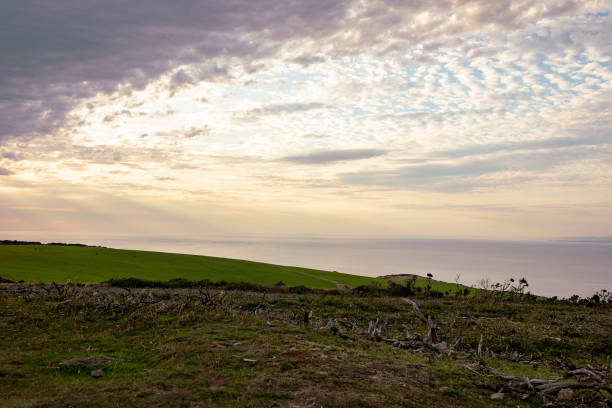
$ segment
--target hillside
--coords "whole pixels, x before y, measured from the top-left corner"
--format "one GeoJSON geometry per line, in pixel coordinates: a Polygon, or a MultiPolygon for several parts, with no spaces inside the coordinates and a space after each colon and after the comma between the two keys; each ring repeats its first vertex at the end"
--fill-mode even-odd
{"type": "Polygon", "coordinates": [[[351,294],[347,292],[313,294],[269,293],[191,289],[120,289],[107,286],[0,284],[0,406],[8,408],[39,407],[226,407],[475,407],[612,407],[612,374],[610,367],[612,312],[609,300],[558,301],[527,296],[502,297],[493,292],[480,292],[476,297],[452,296],[433,298],[422,292],[409,299],[351,294]],[[425,324],[425,316],[431,316],[435,325],[425,324]]]}
{"type": "Polygon", "coordinates": [[[0,276],[16,281],[36,282],[79,283],[96,283],[119,278],[134,278],[158,281],[166,281],[177,278],[192,280],[202,280],[236,282],[249,282],[265,285],[273,285],[281,281],[288,286],[306,286],[312,288],[331,289],[341,287],[354,287],[377,282],[384,285],[386,281],[381,279],[297,267],[276,265],[242,260],[192,255],[143,251],[125,250],[95,247],[38,245],[0,245],[0,276]]]}

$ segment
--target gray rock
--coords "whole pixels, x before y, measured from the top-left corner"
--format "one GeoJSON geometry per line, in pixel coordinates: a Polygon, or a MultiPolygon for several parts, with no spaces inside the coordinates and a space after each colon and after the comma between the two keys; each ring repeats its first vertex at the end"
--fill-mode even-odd
{"type": "Polygon", "coordinates": [[[568,388],[562,388],[558,393],[557,397],[561,400],[570,400],[574,399],[574,392],[572,389],[568,388]]]}
{"type": "Polygon", "coordinates": [[[496,401],[503,401],[504,397],[504,393],[500,392],[499,392],[492,394],[490,397],[491,400],[496,401]]]}
{"type": "Polygon", "coordinates": [[[92,371],[90,375],[94,378],[100,378],[105,376],[105,374],[103,370],[101,369],[97,369],[93,371],[92,371]]]}

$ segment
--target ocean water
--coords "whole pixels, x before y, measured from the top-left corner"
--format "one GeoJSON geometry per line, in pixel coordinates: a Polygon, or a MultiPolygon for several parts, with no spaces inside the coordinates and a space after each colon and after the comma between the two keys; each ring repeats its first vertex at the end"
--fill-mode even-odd
{"type": "Polygon", "coordinates": [[[245,259],[264,262],[307,267],[375,277],[382,275],[408,273],[423,275],[432,273],[436,279],[452,282],[459,276],[459,283],[477,287],[479,280],[487,279],[492,283],[512,278],[518,279],[525,277],[529,283],[528,289],[533,293],[546,296],[568,297],[572,295],[589,296],[602,289],[612,290],[612,241],[507,242],[427,239],[393,239],[381,240],[359,239],[295,239],[190,240],[163,238],[115,238],[104,244],[120,248],[141,249],[245,259]]]}

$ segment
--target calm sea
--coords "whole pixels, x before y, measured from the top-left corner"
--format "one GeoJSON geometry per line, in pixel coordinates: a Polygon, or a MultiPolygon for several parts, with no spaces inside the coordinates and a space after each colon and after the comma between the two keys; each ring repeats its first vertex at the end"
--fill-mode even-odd
{"type": "Polygon", "coordinates": [[[403,240],[323,239],[206,240],[189,240],[160,238],[120,239],[109,239],[105,245],[121,248],[141,249],[245,259],[287,265],[300,266],[368,276],[408,273],[423,275],[432,273],[435,279],[454,282],[458,275],[460,284],[475,285],[483,278],[495,283],[510,278],[527,278],[532,293],[548,296],[568,297],[574,294],[589,296],[602,289],[612,290],[612,241],[588,242],[513,242],[417,239],[403,240]]]}

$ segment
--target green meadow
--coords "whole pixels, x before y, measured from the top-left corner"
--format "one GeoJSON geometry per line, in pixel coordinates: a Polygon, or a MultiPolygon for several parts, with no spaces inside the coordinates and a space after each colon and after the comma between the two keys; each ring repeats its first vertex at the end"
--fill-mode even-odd
{"type": "Polygon", "coordinates": [[[204,256],[91,247],[39,245],[0,245],[0,276],[16,281],[34,282],[79,283],[99,283],[110,279],[133,278],[155,281],[166,281],[177,278],[192,280],[202,280],[234,282],[248,282],[264,285],[273,285],[281,281],[288,286],[297,286],[301,285],[312,288],[329,289],[369,285],[375,282],[385,286],[386,280],[334,272],[232,259],[204,256]]]}

